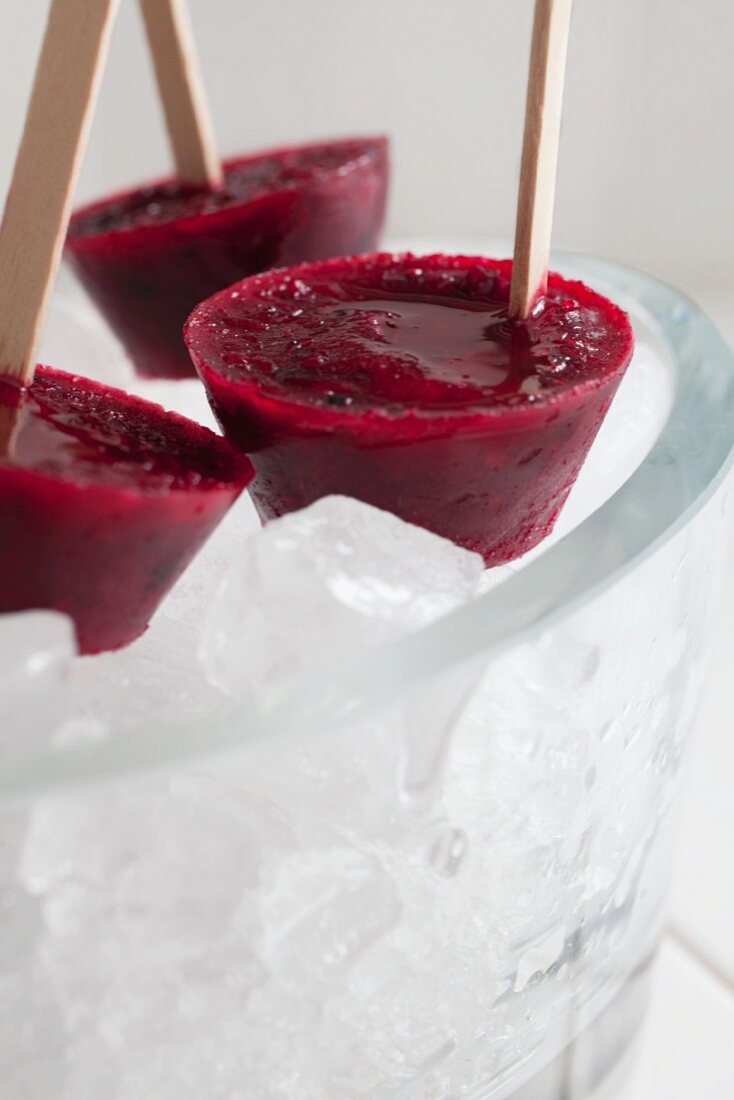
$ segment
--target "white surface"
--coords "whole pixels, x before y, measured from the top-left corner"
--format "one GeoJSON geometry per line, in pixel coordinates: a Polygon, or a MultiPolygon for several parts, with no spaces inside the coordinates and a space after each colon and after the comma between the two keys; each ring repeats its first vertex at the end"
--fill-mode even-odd
{"type": "Polygon", "coordinates": [[[656,972],[653,999],[641,1049],[631,1078],[620,1090],[620,1100],[729,1100],[734,1094],[734,999],[675,942],[667,941],[663,946],[656,972]]]}

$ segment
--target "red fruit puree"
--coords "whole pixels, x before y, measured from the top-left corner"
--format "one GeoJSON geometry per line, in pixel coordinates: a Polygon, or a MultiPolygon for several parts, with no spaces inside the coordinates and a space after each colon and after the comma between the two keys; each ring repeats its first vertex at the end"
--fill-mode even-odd
{"type": "Polygon", "coordinates": [[[331,492],[349,495],[390,511],[482,554],[488,566],[510,560],[530,549],[550,532],[632,356],[633,336],[626,314],[586,286],[551,274],[547,295],[527,321],[510,321],[507,311],[511,262],[441,255],[425,257],[377,255],[331,261],[253,277],[221,292],[195,309],[186,328],[186,341],[226,436],[250,457],[256,472],[250,490],[263,521],[299,508],[331,492]]]}
{"type": "Polygon", "coordinates": [[[44,607],[64,611],[74,618],[81,652],[89,653],[116,648],[130,642],[144,630],[156,607],[252,476],[249,463],[217,436],[198,425],[123,392],[41,366],[30,389],[21,392],[14,384],[0,380],[0,414],[17,407],[11,444],[0,458],[0,613],[44,607]]]}
{"type": "Polygon", "coordinates": [[[129,353],[139,373],[150,376],[185,377],[194,373],[180,334],[187,316],[197,303],[237,279],[272,267],[371,250],[376,246],[384,215],[388,172],[386,139],[356,139],[305,146],[225,161],[223,186],[215,192],[187,191],[173,178],[117,195],[80,209],[72,216],[65,253],[85,287],[129,353]]]}

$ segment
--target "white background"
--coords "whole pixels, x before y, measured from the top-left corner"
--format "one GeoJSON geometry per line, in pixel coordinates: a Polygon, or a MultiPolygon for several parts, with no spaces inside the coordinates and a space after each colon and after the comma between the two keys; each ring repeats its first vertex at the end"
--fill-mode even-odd
{"type": "MultiPolygon", "coordinates": [[[[189,0],[222,150],[231,153],[299,138],[385,130],[394,140],[394,186],[389,228],[392,236],[509,235],[512,230],[532,0],[189,0]]],[[[729,0],[577,0],[569,65],[569,79],[558,196],[556,245],[607,254],[687,284],[694,276],[724,281],[734,268],[734,138],[734,4],[729,0]]],[[[87,198],[167,169],[168,156],[135,1],[123,0],[80,191],[87,198]]],[[[46,0],[0,0],[0,187],[7,183],[47,6],[46,0]]]]}
{"type": "MultiPolygon", "coordinates": [[[[394,141],[394,179],[388,229],[391,237],[510,236],[512,231],[532,1],[515,0],[189,0],[221,147],[228,154],[305,138],[386,131],[394,141]]],[[[570,57],[555,237],[556,246],[596,252],[649,270],[697,296],[734,340],[734,3],[730,0],[577,0],[570,57]]],[[[725,592],[710,685],[697,738],[671,918],[675,933],[665,946],[642,1066],[625,1100],[726,1100],[734,1094],[734,714],[731,689],[734,607],[734,555],[729,590],[725,592]]],[[[124,0],[80,186],[81,199],[167,171],[169,158],[134,0],[124,0]]],[[[47,7],[46,0],[0,0],[0,190],[7,186],[47,7]]]]}

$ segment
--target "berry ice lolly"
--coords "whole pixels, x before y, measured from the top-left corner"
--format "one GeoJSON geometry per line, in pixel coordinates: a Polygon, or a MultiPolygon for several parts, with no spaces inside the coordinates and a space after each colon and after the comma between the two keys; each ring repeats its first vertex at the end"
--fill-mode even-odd
{"type": "Polygon", "coordinates": [[[511,262],[448,256],[376,255],[333,260],[255,276],[218,293],[195,309],[186,327],[186,342],[226,436],[251,458],[256,474],[249,489],[264,522],[332,493],[350,495],[387,510],[482,554],[488,566],[504,562],[529,550],[550,532],[630,361],[634,340],[628,318],[619,308],[584,285],[551,274],[547,294],[525,322],[507,318],[511,262]]]}
{"type": "Polygon", "coordinates": [[[198,302],[240,278],[278,266],[371,250],[376,246],[384,215],[388,172],[386,139],[377,137],[299,146],[225,162],[222,187],[214,191],[187,189],[173,178],[119,194],[76,211],[71,220],[65,252],[81,281],[127,349],[139,373],[150,376],[183,377],[194,373],[180,334],[187,315],[198,302]]]}
{"type": "Polygon", "coordinates": [[[46,367],[38,367],[31,387],[21,391],[14,382],[0,381],[0,413],[12,413],[13,426],[0,460],[0,613],[42,607],[64,611],[74,619],[81,653],[119,648],[141,634],[160,601],[252,476],[250,463],[223,440],[198,425],[123,392],[46,367]]]}

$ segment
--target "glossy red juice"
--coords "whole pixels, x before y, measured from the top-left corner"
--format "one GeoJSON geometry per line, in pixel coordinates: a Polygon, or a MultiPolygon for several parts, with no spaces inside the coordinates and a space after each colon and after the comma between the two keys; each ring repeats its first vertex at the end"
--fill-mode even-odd
{"type": "Polygon", "coordinates": [[[71,219],[65,252],[80,280],[126,348],[140,374],[156,377],[186,377],[194,372],[182,340],[182,326],[195,304],[238,279],[273,267],[370,250],[376,246],[384,217],[388,173],[387,144],[384,138],[350,140],[289,148],[225,162],[223,186],[216,192],[185,191],[173,178],[117,195],[78,210],[71,219]]]}
{"type": "Polygon", "coordinates": [[[125,646],[145,629],[156,607],[252,476],[250,464],[224,441],[203,427],[123,392],[41,366],[31,387],[22,393],[6,382],[0,382],[0,412],[7,428],[11,408],[13,424],[0,461],[0,613],[43,607],[67,612],[74,620],[81,652],[90,653],[125,646]]]}
{"type": "Polygon", "coordinates": [[[214,296],[195,310],[186,328],[186,341],[226,436],[250,457],[256,472],[250,490],[263,521],[304,506],[329,493],[347,494],[392,512],[482,554],[488,566],[514,559],[549,534],[607,411],[631,357],[634,337],[625,313],[586,286],[551,274],[547,296],[527,322],[511,322],[507,315],[511,262],[439,255],[426,257],[378,255],[339,260],[256,276],[214,296]]]}

